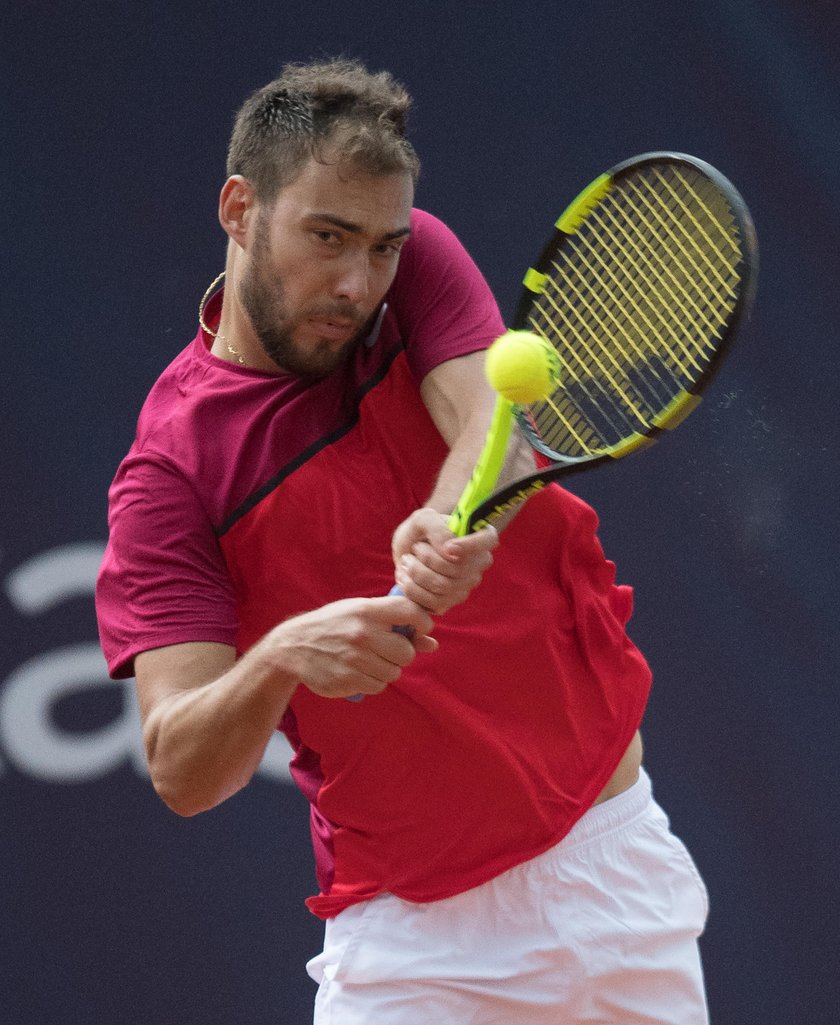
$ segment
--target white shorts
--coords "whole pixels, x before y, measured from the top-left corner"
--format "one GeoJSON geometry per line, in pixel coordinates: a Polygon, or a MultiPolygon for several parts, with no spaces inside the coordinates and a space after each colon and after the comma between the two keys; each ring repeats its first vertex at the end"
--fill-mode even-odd
{"type": "Polygon", "coordinates": [[[649,777],[643,772],[631,789],[590,809],[555,848],[467,892],[434,903],[416,904],[386,894],[350,908],[327,922],[324,951],[306,966],[318,986],[314,1025],[607,1025],[706,1025],[708,1019],[697,940],[704,926],[708,909],[706,890],[684,845],[670,832],[667,816],[652,798],[649,777]]]}

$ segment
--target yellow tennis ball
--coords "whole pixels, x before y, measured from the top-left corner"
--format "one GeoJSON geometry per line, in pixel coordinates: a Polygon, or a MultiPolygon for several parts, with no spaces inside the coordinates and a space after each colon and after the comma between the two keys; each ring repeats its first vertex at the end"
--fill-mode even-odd
{"type": "Polygon", "coordinates": [[[498,338],[489,348],[486,355],[485,370],[488,381],[495,391],[514,403],[528,404],[547,397],[554,389],[556,382],[557,357],[549,343],[533,332],[510,330],[498,338]]]}

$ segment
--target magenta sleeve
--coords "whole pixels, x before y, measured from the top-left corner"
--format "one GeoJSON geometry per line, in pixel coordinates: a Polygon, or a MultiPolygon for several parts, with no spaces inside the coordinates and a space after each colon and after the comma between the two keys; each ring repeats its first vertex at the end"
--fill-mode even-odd
{"type": "Polygon", "coordinates": [[[133,658],[142,651],[183,642],[210,641],[235,645],[237,629],[234,596],[215,533],[195,492],[175,469],[158,458],[147,458],[134,453],[123,462],[109,494],[109,540],[97,582],[96,605],[102,646],[111,676],[122,679],[133,674],[133,658]]]}
{"type": "Polygon", "coordinates": [[[472,258],[451,230],[438,219],[423,211],[415,210],[412,215],[412,237],[405,249],[392,291],[392,299],[409,363],[416,380],[420,381],[433,368],[450,359],[484,349],[506,329],[491,290],[472,258]]]}

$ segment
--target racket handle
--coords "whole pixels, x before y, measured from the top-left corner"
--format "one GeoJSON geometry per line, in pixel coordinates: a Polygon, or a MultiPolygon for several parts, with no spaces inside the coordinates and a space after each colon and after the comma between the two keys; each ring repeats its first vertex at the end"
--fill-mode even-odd
{"type": "MultiPolygon", "coordinates": [[[[410,639],[414,636],[415,630],[409,625],[392,625],[392,631],[400,634],[410,639]]],[[[405,596],[399,586],[395,584],[389,592],[389,596],[405,596]]],[[[364,695],[360,693],[348,696],[346,700],[358,703],[363,700],[364,695]]]]}
{"type": "MultiPolygon", "coordinates": [[[[415,631],[414,628],[408,625],[392,625],[392,631],[400,634],[410,639],[414,636],[415,631]]],[[[389,592],[389,596],[404,596],[404,593],[396,583],[389,592]]]]}

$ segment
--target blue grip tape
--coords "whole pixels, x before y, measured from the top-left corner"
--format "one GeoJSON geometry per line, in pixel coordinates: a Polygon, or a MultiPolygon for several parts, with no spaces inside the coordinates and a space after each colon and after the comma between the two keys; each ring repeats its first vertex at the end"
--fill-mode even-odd
{"type": "MultiPolygon", "coordinates": [[[[410,639],[414,636],[415,630],[409,625],[392,625],[392,631],[397,633],[410,639]]],[[[389,596],[404,596],[404,593],[396,583],[389,592],[389,596]]],[[[356,694],[347,697],[347,700],[358,703],[364,699],[364,694],[356,694]]]]}

